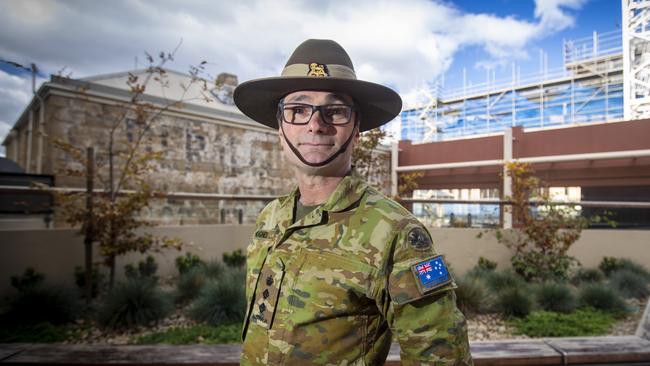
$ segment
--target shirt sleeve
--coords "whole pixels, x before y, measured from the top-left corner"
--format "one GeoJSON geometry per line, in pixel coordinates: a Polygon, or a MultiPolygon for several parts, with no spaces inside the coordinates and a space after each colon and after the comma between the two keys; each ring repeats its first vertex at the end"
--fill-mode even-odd
{"type": "Polygon", "coordinates": [[[384,297],[378,303],[395,338],[400,344],[402,365],[473,365],[468,340],[466,319],[457,307],[454,290],[456,286],[444,262],[444,258],[436,254],[429,232],[418,221],[414,220],[405,225],[396,237],[391,254],[387,259],[383,280],[385,288],[378,292],[384,297]],[[447,270],[448,277],[443,276],[447,270]]]}

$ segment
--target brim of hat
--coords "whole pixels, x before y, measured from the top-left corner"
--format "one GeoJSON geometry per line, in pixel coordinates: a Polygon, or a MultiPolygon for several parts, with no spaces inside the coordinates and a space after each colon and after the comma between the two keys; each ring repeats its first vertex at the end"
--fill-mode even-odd
{"type": "Polygon", "coordinates": [[[353,98],[357,107],[361,112],[360,132],[366,131],[380,126],[392,120],[400,113],[402,106],[402,101],[399,95],[391,89],[382,85],[360,80],[328,77],[273,77],[253,80],[242,83],[235,89],[233,97],[236,105],[243,113],[255,121],[272,128],[277,129],[277,110],[280,99],[293,92],[303,90],[325,91],[346,94],[353,98]]]}

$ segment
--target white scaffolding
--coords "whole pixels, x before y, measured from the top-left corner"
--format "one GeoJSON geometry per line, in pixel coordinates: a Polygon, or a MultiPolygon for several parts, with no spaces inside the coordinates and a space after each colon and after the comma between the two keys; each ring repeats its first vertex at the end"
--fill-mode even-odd
{"type": "Polygon", "coordinates": [[[545,52],[540,52],[540,72],[521,77],[517,65],[512,64],[512,77],[499,81],[489,71],[485,83],[468,85],[464,76],[462,88],[446,89],[437,83],[432,88],[421,93],[421,104],[415,108],[402,112],[400,139],[408,139],[414,142],[428,142],[473,135],[500,133],[507,128],[520,125],[533,128],[619,120],[623,118],[623,66],[621,32],[614,31],[599,34],[595,32],[589,37],[565,41],[563,47],[563,66],[555,69],[548,69],[545,52]]]}
{"type": "Polygon", "coordinates": [[[622,0],[622,23],[623,45],[624,79],[624,116],[626,120],[646,118],[650,117],[650,0],[622,0]]]}

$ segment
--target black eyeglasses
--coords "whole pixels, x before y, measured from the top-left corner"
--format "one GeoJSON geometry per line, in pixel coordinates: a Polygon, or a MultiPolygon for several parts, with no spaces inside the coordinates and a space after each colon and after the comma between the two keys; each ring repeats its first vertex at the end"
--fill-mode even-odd
{"type": "Polygon", "coordinates": [[[354,110],[354,106],[343,104],[330,104],[317,106],[308,104],[298,103],[280,103],[279,108],[280,113],[284,122],[296,125],[305,125],[310,121],[316,110],[320,111],[322,120],[327,124],[339,126],[345,125],[351,121],[352,113],[354,110]]]}

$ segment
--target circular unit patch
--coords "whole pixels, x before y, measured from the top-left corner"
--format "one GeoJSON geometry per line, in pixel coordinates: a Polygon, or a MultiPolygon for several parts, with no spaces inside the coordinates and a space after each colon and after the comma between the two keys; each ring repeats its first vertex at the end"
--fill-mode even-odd
{"type": "Polygon", "coordinates": [[[419,227],[415,227],[408,232],[407,239],[409,245],[415,249],[420,251],[424,251],[430,249],[432,245],[432,242],[429,236],[425,231],[425,230],[419,227]]]}

